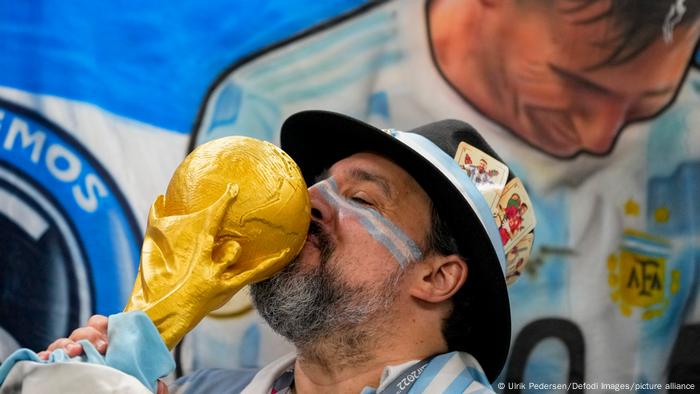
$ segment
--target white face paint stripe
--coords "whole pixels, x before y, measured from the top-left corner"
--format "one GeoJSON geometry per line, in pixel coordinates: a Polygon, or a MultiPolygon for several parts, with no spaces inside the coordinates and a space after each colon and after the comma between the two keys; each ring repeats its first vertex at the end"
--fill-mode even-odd
{"type": "Polygon", "coordinates": [[[337,186],[334,179],[330,177],[329,181],[333,191],[338,198],[349,208],[354,208],[355,211],[375,229],[387,228],[391,231],[384,232],[382,235],[388,237],[394,245],[398,246],[403,255],[410,261],[418,260],[422,258],[422,253],[417,244],[396,225],[373,208],[365,207],[360,204],[354,202],[343,198],[339,194],[337,186]]]}
{"type": "Polygon", "coordinates": [[[328,184],[321,185],[321,189],[325,196],[336,208],[352,215],[356,217],[360,223],[370,234],[374,238],[389,250],[403,268],[408,262],[421,258],[420,250],[411,239],[406,236],[399,228],[389,221],[384,218],[375,211],[350,202],[338,195],[337,188],[331,179],[328,184]]]}
{"type": "Polygon", "coordinates": [[[364,207],[359,204],[354,203],[339,195],[335,179],[329,178],[316,184],[311,188],[317,188],[327,202],[333,206],[339,211],[342,211],[355,217],[371,236],[385,247],[397,261],[401,267],[405,267],[409,262],[422,259],[422,253],[418,245],[397,226],[374,209],[364,207]]]}

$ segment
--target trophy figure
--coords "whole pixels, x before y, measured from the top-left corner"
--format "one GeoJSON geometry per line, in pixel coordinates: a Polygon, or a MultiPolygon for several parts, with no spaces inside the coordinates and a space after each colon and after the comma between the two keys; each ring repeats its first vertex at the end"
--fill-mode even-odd
{"type": "Polygon", "coordinates": [[[214,140],[197,147],[176,169],[165,194],[158,197],[150,210],[137,278],[125,311],[142,310],[151,318],[168,348],[172,349],[206,314],[220,307],[245,285],[266,279],[289,263],[300,251],[305,241],[310,219],[310,205],[306,185],[298,167],[282,150],[270,143],[246,137],[235,136],[214,140]]]}

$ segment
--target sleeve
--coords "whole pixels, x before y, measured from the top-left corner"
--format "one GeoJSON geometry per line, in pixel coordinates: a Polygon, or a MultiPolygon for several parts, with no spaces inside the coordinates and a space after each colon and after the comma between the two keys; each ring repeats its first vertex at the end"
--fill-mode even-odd
{"type": "Polygon", "coordinates": [[[258,370],[250,369],[227,370],[223,369],[202,369],[190,375],[182,377],[169,386],[169,390],[170,394],[183,394],[216,393],[229,394],[240,393],[253,379],[258,370]]]}
{"type": "MultiPolygon", "coordinates": [[[[77,357],[70,358],[60,349],[52,352],[48,361],[41,360],[35,352],[28,349],[19,349],[0,365],[0,386],[4,391],[10,383],[5,384],[6,377],[21,363],[27,362],[41,366],[49,364],[74,363],[84,363],[101,365],[115,369],[135,378],[143,385],[153,392],[157,391],[157,379],[167,375],[174,369],[175,365],[173,358],[162,340],[156,328],[146,314],[140,311],[135,311],[109,316],[108,335],[110,345],[105,356],[101,355],[89,341],[78,341],[83,345],[84,353],[77,357]]],[[[29,374],[15,375],[13,385],[18,384],[23,376],[28,378],[29,374]]],[[[89,368],[77,368],[69,367],[69,371],[89,370],[89,368]]],[[[45,374],[41,376],[47,377],[58,376],[54,374],[45,374]]],[[[77,372],[76,376],[83,373],[77,372]]]]}

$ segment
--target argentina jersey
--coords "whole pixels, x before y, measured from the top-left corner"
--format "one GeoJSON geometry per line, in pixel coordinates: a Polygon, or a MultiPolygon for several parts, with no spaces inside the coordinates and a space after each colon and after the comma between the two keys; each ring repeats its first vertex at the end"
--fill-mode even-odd
{"type": "Polygon", "coordinates": [[[294,37],[263,50],[233,65],[211,88],[193,133],[192,146],[226,135],[245,135],[278,143],[280,125],[287,115],[304,109],[318,108],[321,102],[323,109],[341,111],[351,116],[371,120],[373,116],[387,118],[387,100],[381,85],[388,83],[381,78],[404,61],[407,54],[397,38],[399,27],[397,4],[393,2],[367,5],[337,19],[332,20],[294,37]]]}

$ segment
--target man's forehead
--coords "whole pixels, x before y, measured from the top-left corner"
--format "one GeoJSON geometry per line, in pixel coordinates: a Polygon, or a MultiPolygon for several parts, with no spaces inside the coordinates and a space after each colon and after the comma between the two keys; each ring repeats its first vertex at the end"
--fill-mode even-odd
{"type": "Polygon", "coordinates": [[[336,179],[340,178],[346,180],[371,182],[376,184],[385,190],[389,196],[395,197],[398,192],[405,188],[413,188],[422,189],[415,179],[405,170],[392,160],[382,155],[371,152],[361,152],[342,159],[337,162],[328,170],[322,174],[323,178],[332,176],[336,179]]]}
{"type": "MultiPolygon", "coordinates": [[[[411,178],[410,174],[393,161],[385,156],[371,152],[360,152],[342,159],[333,164],[329,170],[327,175],[333,176],[338,175],[342,175],[356,177],[370,176],[388,178],[387,180],[391,180],[391,175],[399,175],[411,178]]],[[[366,181],[371,179],[362,179],[366,181]]]]}

